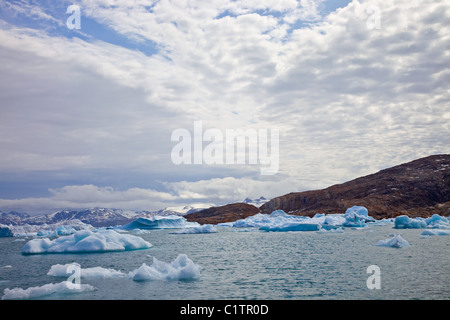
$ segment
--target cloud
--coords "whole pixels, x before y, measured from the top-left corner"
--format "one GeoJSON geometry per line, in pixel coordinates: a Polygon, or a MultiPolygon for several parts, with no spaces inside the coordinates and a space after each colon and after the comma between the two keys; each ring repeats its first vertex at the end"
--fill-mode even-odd
{"type": "MultiPolygon", "coordinates": [[[[2,151],[0,171],[9,174],[20,171],[45,173],[49,180],[49,188],[59,191],[35,202],[75,205],[75,199],[58,198],[76,193],[74,188],[64,194],[65,183],[55,179],[56,174],[73,178],[84,172],[82,185],[107,185],[117,188],[115,183],[127,176],[141,176],[140,180],[160,181],[166,189],[157,190],[140,183],[141,189],[164,193],[151,195],[159,205],[177,198],[181,201],[195,199],[216,202],[235,201],[245,196],[275,196],[285,192],[323,187],[430,154],[449,152],[450,141],[448,117],[450,96],[448,88],[450,58],[447,54],[450,8],[446,2],[426,1],[353,1],[346,6],[323,17],[325,1],[153,1],[86,1],[76,1],[81,7],[82,20],[95,22],[109,32],[101,41],[86,23],[82,24],[82,32],[90,37],[67,36],[66,30],[59,32],[17,24],[12,20],[0,22],[0,69],[3,76],[0,82],[0,147],[2,151]],[[170,160],[172,131],[181,127],[193,132],[193,121],[202,121],[205,129],[280,129],[280,175],[262,180],[254,166],[175,166],[170,160]],[[120,44],[120,36],[138,45],[151,43],[158,49],[150,54],[120,44]],[[368,22],[379,17],[379,29],[368,22]],[[105,42],[110,37],[117,41],[105,42]]],[[[31,2],[19,2],[16,12],[36,12],[34,18],[53,24],[50,11],[31,2]]],[[[108,193],[125,197],[122,204],[128,206],[126,199],[138,191],[127,193],[102,189],[92,193],[97,199],[79,201],[85,203],[116,204],[105,198],[108,193]]],[[[129,180],[119,190],[133,190],[137,183],[129,180]]]]}
{"type": "Polygon", "coordinates": [[[51,194],[49,197],[16,199],[0,199],[0,207],[5,210],[12,209],[17,209],[32,213],[44,213],[52,210],[77,209],[98,207],[107,208],[117,208],[133,210],[154,210],[165,207],[168,204],[173,203],[178,198],[168,193],[156,191],[151,189],[133,188],[125,190],[117,190],[111,187],[100,187],[93,185],[76,185],[72,186],[66,186],[61,188],[49,190],[51,194]]]}

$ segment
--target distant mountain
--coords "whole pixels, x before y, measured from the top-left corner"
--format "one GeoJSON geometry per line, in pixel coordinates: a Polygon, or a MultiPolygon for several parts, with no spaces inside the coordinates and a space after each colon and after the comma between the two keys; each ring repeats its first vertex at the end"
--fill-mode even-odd
{"type": "Polygon", "coordinates": [[[55,224],[66,221],[80,221],[84,223],[92,225],[94,227],[107,227],[126,224],[140,217],[150,217],[158,215],[183,215],[196,212],[200,210],[214,206],[214,204],[206,203],[202,204],[195,204],[183,206],[169,207],[155,211],[135,211],[119,209],[95,208],[79,210],[64,210],[44,215],[31,216],[25,213],[12,212],[6,213],[0,212],[0,225],[11,225],[16,226],[28,224],[29,225],[34,225],[55,224]]]}
{"type": "Polygon", "coordinates": [[[331,186],[325,189],[301,192],[294,192],[269,200],[263,197],[256,199],[247,198],[242,202],[216,207],[212,204],[197,204],[169,207],[156,211],[141,211],[137,212],[128,210],[96,208],[77,211],[73,210],[65,210],[46,215],[34,216],[19,212],[0,213],[0,225],[32,225],[51,224],[67,221],[79,221],[97,227],[105,227],[126,224],[140,217],[149,217],[157,215],[184,215],[188,221],[213,224],[238,220],[259,212],[268,213],[280,209],[290,214],[311,216],[317,213],[343,213],[346,209],[355,205],[365,206],[368,210],[370,215],[376,218],[393,217],[402,214],[406,214],[412,217],[420,216],[425,217],[430,216],[435,213],[446,216],[450,216],[450,155],[435,155],[416,160],[387,169],[382,170],[377,173],[355,179],[351,181],[331,186]]]}
{"type": "Polygon", "coordinates": [[[169,215],[183,215],[192,213],[208,208],[213,207],[216,205],[209,203],[202,203],[198,204],[194,204],[182,206],[177,206],[167,207],[163,209],[157,211],[153,211],[154,215],[162,215],[160,216],[169,215]]]}
{"type": "Polygon", "coordinates": [[[330,213],[345,212],[346,208],[356,205],[365,206],[368,210],[370,215],[377,218],[392,217],[402,214],[406,214],[412,217],[417,216],[430,216],[435,213],[442,215],[450,215],[450,155],[434,155],[390,168],[341,184],[331,186],[326,189],[302,192],[295,192],[272,199],[260,207],[262,213],[269,213],[278,209],[297,215],[304,215],[311,216],[317,213],[330,213]]]}
{"type": "Polygon", "coordinates": [[[270,200],[265,198],[266,197],[261,196],[260,198],[256,199],[251,199],[247,197],[243,202],[244,203],[252,205],[256,207],[260,207],[261,206],[270,200]]]}

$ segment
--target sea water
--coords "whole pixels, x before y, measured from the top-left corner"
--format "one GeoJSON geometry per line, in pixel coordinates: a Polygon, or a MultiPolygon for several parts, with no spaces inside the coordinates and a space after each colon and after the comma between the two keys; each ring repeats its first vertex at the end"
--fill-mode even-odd
{"type": "Polygon", "coordinates": [[[450,236],[440,236],[424,237],[420,235],[423,229],[395,230],[392,224],[364,228],[345,228],[343,233],[297,232],[267,232],[256,229],[243,229],[218,227],[218,233],[198,234],[173,234],[174,230],[153,230],[140,236],[154,246],[144,250],[116,252],[73,254],[51,254],[21,255],[21,249],[29,239],[13,238],[0,238],[0,295],[5,289],[38,287],[48,283],[57,283],[67,279],[47,275],[52,265],[76,262],[83,268],[98,267],[115,269],[127,273],[137,269],[144,263],[151,265],[154,257],[161,261],[171,262],[180,254],[185,254],[196,264],[202,266],[201,277],[186,281],[133,281],[130,277],[100,278],[81,279],[81,283],[94,286],[96,290],[70,294],[56,293],[40,297],[39,299],[118,299],[122,300],[147,299],[240,299],[274,299],[279,300],[298,299],[450,299],[450,236]],[[411,244],[401,248],[382,247],[374,245],[379,241],[398,233],[411,244]],[[379,289],[369,288],[368,283],[370,266],[378,266],[379,289]]]}

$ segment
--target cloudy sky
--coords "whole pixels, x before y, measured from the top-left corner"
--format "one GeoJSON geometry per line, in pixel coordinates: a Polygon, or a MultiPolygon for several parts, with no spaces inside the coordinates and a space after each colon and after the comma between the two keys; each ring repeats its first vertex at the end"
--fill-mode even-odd
{"type": "Polygon", "coordinates": [[[51,1],[18,0],[0,2],[0,210],[44,213],[67,208],[106,207],[139,210],[156,210],[170,205],[206,202],[220,204],[242,200],[246,197],[272,197],[295,191],[322,188],[431,154],[450,153],[450,3],[446,0],[351,1],[311,0],[109,0],[51,1]],[[202,122],[203,130],[211,129],[225,134],[226,130],[279,130],[279,168],[275,175],[261,175],[262,164],[174,164],[170,154],[177,143],[171,140],[172,132],[181,128],[193,133],[194,122],[202,122]],[[72,3],[80,7],[80,20],[67,9],[72,3]],[[80,29],[70,28],[76,21],[80,22],[80,29]]]}

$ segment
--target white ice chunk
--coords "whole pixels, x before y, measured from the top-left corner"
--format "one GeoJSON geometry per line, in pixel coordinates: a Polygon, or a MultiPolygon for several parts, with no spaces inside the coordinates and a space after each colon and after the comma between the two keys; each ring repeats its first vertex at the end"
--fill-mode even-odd
{"type": "Polygon", "coordinates": [[[199,278],[202,267],[196,264],[185,254],[180,254],[173,262],[169,263],[159,260],[154,257],[152,265],[149,266],[144,263],[141,267],[129,273],[131,278],[136,281],[168,280],[189,280],[199,278]]]}
{"type": "Polygon", "coordinates": [[[63,265],[59,264],[53,265],[48,272],[47,275],[57,277],[67,277],[73,274],[73,268],[69,267],[75,266],[79,268],[80,272],[80,276],[83,278],[98,278],[105,279],[103,278],[124,277],[128,276],[124,273],[110,268],[97,267],[85,268],[81,268],[81,265],[77,263],[73,263],[71,264],[67,264],[63,265]]]}
{"type": "Polygon", "coordinates": [[[328,229],[323,227],[321,229],[316,232],[320,234],[338,233],[344,233],[343,227],[333,228],[328,229]]]}
{"type": "Polygon", "coordinates": [[[75,287],[68,282],[64,281],[57,284],[51,283],[40,286],[27,288],[28,289],[16,288],[10,289],[8,288],[4,290],[3,300],[10,299],[26,299],[37,298],[48,295],[56,293],[65,294],[78,293],[88,291],[92,291],[96,289],[88,284],[79,284],[79,286],[75,287]]]}
{"type": "Polygon", "coordinates": [[[380,240],[376,243],[376,246],[383,246],[396,248],[400,248],[411,245],[409,243],[409,242],[402,238],[400,234],[396,235],[391,238],[380,240]]]}
{"type": "Polygon", "coordinates": [[[98,230],[94,232],[87,230],[82,230],[68,236],[63,236],[50,241],[48,238],[30,240],[22,249],[23,254],[59,253],[93,252],[125,251],[150,248],[152,245],[148,242],[137,236],[126,234],[121,234],[113,230],[98,230]]]}
{"type": "Polygon", "coordinates": [[[434,229],[425,229],[421,234],[421,236],[427,237],[431,236],[440,235],[450,235],[450,230],[434,229]]]}
{"type": "Polygon", "coordinates": [[[175,231],[174,234],[193,234],[212,233],[217,233],[218,231],[216,227],[212,225],[208,224],[207,224],[196,227],[190,228],[175,231]]]}

